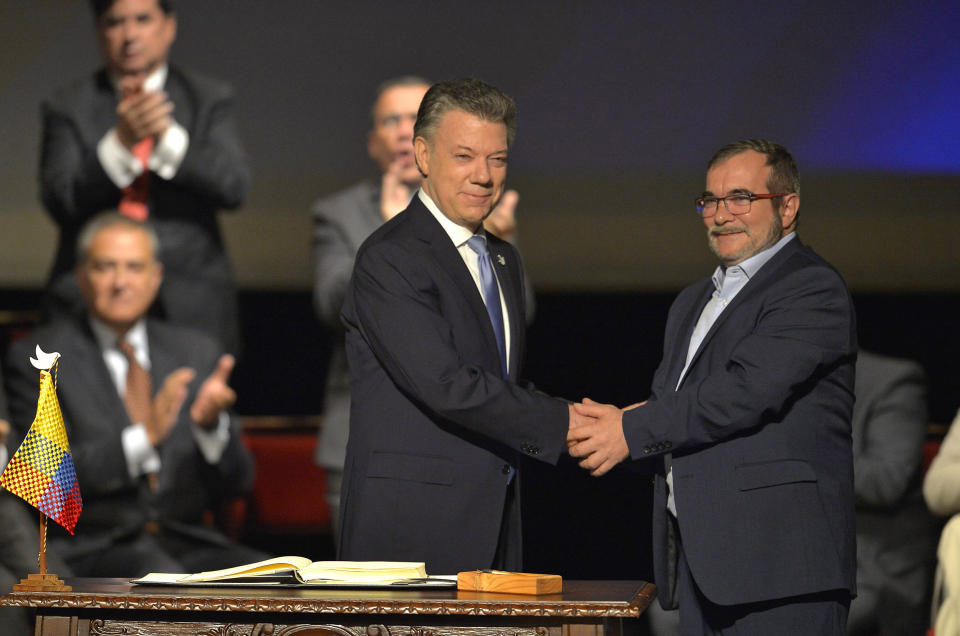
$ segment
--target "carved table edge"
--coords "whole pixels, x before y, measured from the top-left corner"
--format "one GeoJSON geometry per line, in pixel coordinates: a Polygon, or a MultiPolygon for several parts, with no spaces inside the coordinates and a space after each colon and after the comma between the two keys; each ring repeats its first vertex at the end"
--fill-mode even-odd
{"type": "Polygon", "coordinates": [[[634,618],[640,615],[655,593],[655,586],[645,583],[631,604],[611,607],[609,603],[584,601],[560,607],[545,605],[538,601],[480,601],[468,603],[461,601],[386,601],[382,600],[362,601],[355,600],[343,601],[300,599],[276,599],[196,597],[182,598],[166,595],[152,596],[120,597],[110,594],[99,595],[94,593],[64,598],[57,593],[17,592],[0,597],[0,606],[43,607],[47,608],[185,611],[302,613],[325,614],[431,615],[504,616],[611,618],[634,618]],[[637,603],[640,597],[647,602],[642,606],[637,603]]]}

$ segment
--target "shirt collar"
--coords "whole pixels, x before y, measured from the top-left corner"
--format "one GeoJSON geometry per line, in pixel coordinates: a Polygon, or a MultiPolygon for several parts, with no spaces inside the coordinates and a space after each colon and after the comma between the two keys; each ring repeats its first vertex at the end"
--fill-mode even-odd
{"type": "MultiPolygon", "coordinates": [[[[442,213],[436,204],[421,187],[417,193],[421,201],[434,216],[448,235],[455,246],[459,248],[475,235],[468,229],[455,223],[442,213]]],[[[486,240],[485,233],[482,224],[476,235],[481,236],[486,240]]]]}
{"type": "MultiPolygon", "coordinates": [[[[162,90],[164,88],[168,73],[168,64],[162,64],[147,76],[143,84],[143,92],[153,92],[162,90]]],[[[120,87],[121,77],[117,75],[111,75],[110,78],[111,83],[116,93],[120,94],[120,87]]]]}
{"type": "MultiPolygon", "coordinates": [[[[113,329],[93,315],[89,315],[89,324],[101,351],[116,350],[119,337],[113,329]]],[[[147,353],[147,337],[145,319],[141,317],[125,335],[124,339],[131,344],[139,359],[143,353],[147,353]]]]}
{"type": "Polygon", "coordinates": [[[712,278],[716,290],[721,291],[727,277],[734,278],[745,277],[744,283],[750,279],[788,243],[796,237],[796,232],[790,232],[770,247],[750,257],[737,265],[725,268],[718,266],[714,272],[712,278]]]}

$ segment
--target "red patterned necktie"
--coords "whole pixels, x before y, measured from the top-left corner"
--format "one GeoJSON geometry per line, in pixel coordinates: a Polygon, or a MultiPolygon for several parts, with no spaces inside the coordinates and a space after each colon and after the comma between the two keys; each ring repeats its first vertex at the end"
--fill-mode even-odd
{"type": "Polygon", "coordinates": [[[119,212],[138,221],[146,221],[149,214],[147,202],[149,183],[149,172],[147,165],[155,143],[154,137],[150,136],[135,144],[131,151],[143,167],[143,172],[129,185],[122,189],[122,196],[118,208],[119,212]]]}

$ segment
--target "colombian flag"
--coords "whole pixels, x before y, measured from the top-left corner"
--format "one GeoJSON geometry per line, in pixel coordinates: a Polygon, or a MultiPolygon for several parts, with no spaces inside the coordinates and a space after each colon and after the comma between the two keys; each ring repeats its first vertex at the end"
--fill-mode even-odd
{"type": "Polygon", "coordinates": [[[23,499],[62,526],[72,534],[82,508],[82,500],[53,379],[49,370],[41,371],[40,390],[36,417],[21,445],[0,475],[0,485],[23,499]]]}

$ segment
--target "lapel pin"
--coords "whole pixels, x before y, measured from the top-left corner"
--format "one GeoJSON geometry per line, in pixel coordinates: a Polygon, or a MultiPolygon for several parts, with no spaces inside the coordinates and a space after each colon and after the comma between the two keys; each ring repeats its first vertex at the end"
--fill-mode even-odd
{"type": "Polygon", "coordinates": [[[505,266],[506,263],[504,258],[501,254],[497,254],[497,258],[498,262],[501,266],[505,266]]]}

